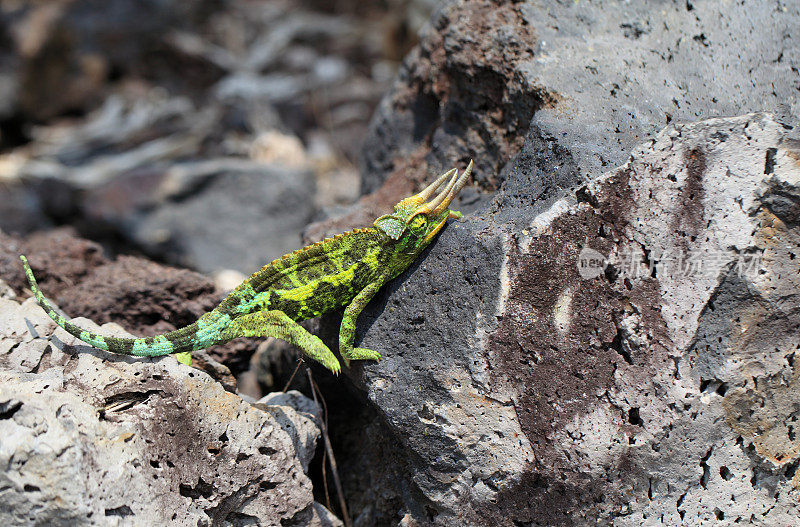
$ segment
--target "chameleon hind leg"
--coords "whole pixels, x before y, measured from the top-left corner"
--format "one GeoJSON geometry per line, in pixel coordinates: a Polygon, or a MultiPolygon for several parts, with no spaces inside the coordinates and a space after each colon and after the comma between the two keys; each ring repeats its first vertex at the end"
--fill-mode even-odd
{"type": "Polygon", "coordinates": [[[251,337],[262,336],[272,336],[285,341],[301,349],[306,355],[322,364],[326,368],[338,375],[341,367],[338,360],[327,346],[317,337],[309,332],[281,311],[275,310],[264,310],[237,317],[232,320],[225,332],[226,336],[232,338],[243,336],[251,337]]]}
{"type": "Polygon", "coordinates": [[[362,289],[345,309],[340,329],[339,340],[339,350],[345,362],[349,366],[349,360],[374,360],[379,361],[381,357],[380,353],[376,351],[364,348],[357,348],[353,347],[356,323],[357,318],[360,313],[382,286],[382,282],[373,282],[362,289]]]}

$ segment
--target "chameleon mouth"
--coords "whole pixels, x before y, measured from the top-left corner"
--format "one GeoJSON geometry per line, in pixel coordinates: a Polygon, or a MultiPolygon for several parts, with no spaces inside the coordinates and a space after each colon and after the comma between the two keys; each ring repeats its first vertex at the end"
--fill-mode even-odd
{"type": "Polygon", "coordinates": [[[453,169],[440,176],[437,180],[427,187],[416,196],[424,200],[428,199],[442,184],[449,176],[449,181],[442,191],[431,201],[421,206],[418,212],[436,217],[445,211],[464,186],[469,178],[473,168],[473,163],[471,159],[463,174],[459,175],[457,169],[453,169]]]}

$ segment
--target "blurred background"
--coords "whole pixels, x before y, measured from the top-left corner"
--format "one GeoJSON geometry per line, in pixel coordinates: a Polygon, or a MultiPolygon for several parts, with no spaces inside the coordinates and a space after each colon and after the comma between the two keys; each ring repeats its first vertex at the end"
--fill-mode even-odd
{"type": "MultiPolygon", "coordinates": [[[[250,273],[283,254],[299,248],[307,225],[340,214],[362,194],[358,160],[370,119],[438,0],[329,1],[239,0],[0,0],[0,299],[9,286],[23,295],[26,287],[17,256],[26,251],[47,295],[72,316],[84,315],[100,323],[113,321],[140,335],[154,335],[192,322],[250,273]],[[163,267],[147,260],[193,269],[205,276],[163,267]]],[[[299,352],[274,339],[240,339],[195,358],[194,366],[206,369],[229,390],[237,389],[256,398],[264,391],[280,389],[292,379],[299,352]]],[[[320,482],[321,456],[312,467],[312,478],[320,482]]],[[[308,389],[303,372],[291,386],[308,389]]]]}
{"type": "Polygon", "coordinates": [[[108,255],[137,254],[223,278],[225,269],[247,274],[280,255],[297,248],[305,225],[335,214],[359,197],[358,153],[372,113],[391,82],[404,55],[416,42],[416,34],[435,8],[436,0],[335,1],[181,0],[78,0],[56,1],[2,0],[0,4],[0,231],[23,238],[36,231],[66,226],[75,234],[101,243],[108,255]]]}

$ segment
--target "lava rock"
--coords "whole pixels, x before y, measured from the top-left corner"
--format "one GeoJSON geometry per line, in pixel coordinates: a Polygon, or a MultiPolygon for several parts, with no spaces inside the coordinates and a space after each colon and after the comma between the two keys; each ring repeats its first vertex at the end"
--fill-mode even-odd
{"type": "MultiPolygon", "coordinates": [[[[272,399],[262,410],[241,400],[208,376],[169,357],[150,359],[116,356],[87,347],[53,324],[31,298],[22,304],[0,298],[0,430],[4,438],[0,454],[3,466],[0,517],[6,525],[66,523],[75,525],[158,524],[190,525],[245,522],[255,525],[295,524],[339,527],[342,523],[313,500],[311,483],[305,473],[319,434],[319,408],[307,400],[295,408],[286,405],[303,398],[298,394],[272,399]]],[[[106,325],[98,330],[126,337],[118,326],[106,325]]],[[[80,324],[97,332],[97,326],[85,319],[80,324]]]]}
{"type": "Polygon", "coordinates": [[[110,262],[102,253],[101,247],[96,243],[76,237],[75,231],[67,227],[33,234],[24,239],[0,232],[0,275],[19,295],[29,286],[19,258],[22,253],[28,256],[31,266],[35,269],[37,280],[44,291],[53,298],[57,298],[61,292],[85,279],[92,269],[110,262]]]}
{"type": "Polygon", "coordinates": [[[497,189],[505,178],[504,168],[518,153],[527,134],[535,136],[537,149],[560,148],[570,153],[580,178],[594,177],[624,162],[633,147],[670,123],[765,110],[787,117],[800,115],[796,86],[800,80],[798,47],[787,43],[796,40],[800,9],[797,5],[731,4],[708,2],[663,3],[654,0],[621,5],[611,2],[569,2],[565,3],[513,2],[497,4],[487,0],[459,0],[445,4],[422,33],[420,44],[408,55],[391,91],[379,105],[363,150],[362,193],[370,194],[407,165],[410,156],[418,161],[406,177],[417,178],[475,159],[475,179],[483,190],[497,189]]]}
{"type": "MultiPolygon", "coordinates": [[[[507,200],[502,190],[490,207],[449,225],[415,265],[376,297],[362,314],[358,344],[384,353],[381,363],[361,362],[348,371],[375,416],[365,428],[341,441],[352,445],[338,457],[360,476],[349,480],[350,507],[364,512],[359,524],[386,524],[391,517],[435,525],[605,524],[640,525],[659,517],[666,524],[700,525],[722,519],[760,525],[791,524],[798,513],[794,495],[798,457],[793,391],[798,375],[793,358],[800,346],[800,233],[794,220],[800,205],[800,141],[770,115],[756,114],[667,127],[651,141],[635,148],[626,164],[571,192],[556,177],[541,197],[552,205],[532,208],[519,195],[507,200]]],[[[524,189],[536,174],[522,156],[507,173],[506,189],[524,189]]]]}

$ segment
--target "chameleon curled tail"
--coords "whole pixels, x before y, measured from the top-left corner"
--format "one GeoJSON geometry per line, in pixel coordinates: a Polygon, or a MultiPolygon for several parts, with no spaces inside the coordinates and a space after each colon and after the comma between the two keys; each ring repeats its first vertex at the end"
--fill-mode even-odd
{"type": "Polygon", "coordinates": [[[122,354],[140,356],[160,356],[175,353],[186,353],[207,347],[215,343],[213,338],[202,338],[201,325],[201,319],[190,325],[175,331],[154,337],[140,338],[125,338],[106,336],[85,330],[67,320],[64,316],[57,313],[47,300],[41,291],[25,256],[20,256],[31,289],[38,303],[51,319],[73,336],[94,347],[104,350],[122,354]]]}
{"type": "Polygon", "coordinates": [[[443,174],[422,191],[395,204],[393,213],[377,217],[372,228],[353,230],[306,247],[275,260],[252,275],[235,289],[215,308],[188,326],[153,337],[141,338],[124,338],[105,336],[80,328],[55,311],[41,292],[25,256],[20,256],[32,291],[38,303],[53,320],[70,334],[96,348],[122,354],[149,357],[178,353],[180,362],[190,363],[190,352],[241,337],[273,336],[292,344],[336,374],[341,370],[338,359],[320,339],[297,323],[345,307],[339,334],[339,351],[346,363],[350,360],[380,360],[380,353],[369,349],[354,347],[356,319],[383,284],[405,271],[438,234],[450,218],[461,218],[461,213],[447,208],[471,176],[472,161],[461,175],[455,168],[443,174]]]}

